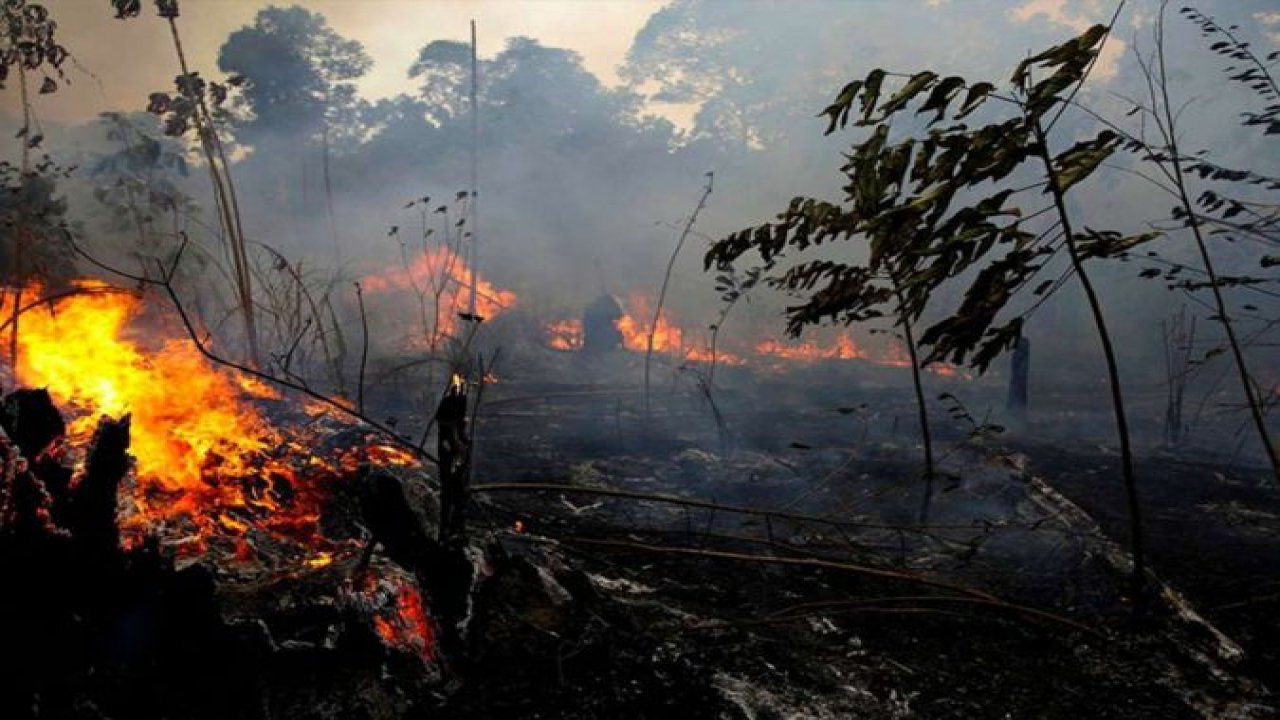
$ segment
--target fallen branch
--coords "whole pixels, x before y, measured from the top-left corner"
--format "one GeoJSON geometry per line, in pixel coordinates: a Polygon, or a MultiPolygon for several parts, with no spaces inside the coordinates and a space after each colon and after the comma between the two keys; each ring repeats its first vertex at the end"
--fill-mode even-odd
{"type": "Polygon", "coordinates": [[[982,590],[941,580],[935,580],[912,573],[815,558],[795,558],[755,555],[725,551],[654,545],[624,541],[580,539],[564,542],[628,550],[759,563],[805,567],[840,571],[910,583],[949,591],[995,603],[1003,603],[1000,599],[982,590]]]}
{"type": "MultiPolygon", "coordinates": [[[[1041,610],[1004,601],[984,591],[971,587],[925,577],[911,573],[811,558],[789,558],[753,555],[733,552],[653,545],[621,541],[579,539],[571,542],[628,550],[769,564],[796,566],[835,570],[911,583],[958,593],[961,597],[937,596],[935,600],[972,604],[999,609],[1064,626],[1100,639],[1107,639],[1103,633],[1070,619],[1041,610]]],[[[780,618],[775,616],[769,620],[775,622],[796,618],[780,618]]],[[[916,610],[938,612],[942,611],[920,608],[916,610]]],[[[864,601],[849,601],[855,604],[864,601]]]]}

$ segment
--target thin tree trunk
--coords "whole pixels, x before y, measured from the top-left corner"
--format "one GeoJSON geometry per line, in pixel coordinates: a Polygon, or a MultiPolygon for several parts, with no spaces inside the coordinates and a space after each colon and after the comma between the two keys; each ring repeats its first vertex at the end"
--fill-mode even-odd
{"type": "MultiPolygon", "coordinates": [[[[229,164],[213,123],[212,116],[202,97],[195,97],[196,107],[197,133],[209,166],[217,203],[224,228],[227,234],[233,266],[238,302],[243,317],[251,362],[254,367],[261,367],[256,320],[254,311],[251,278],[239,214],[238,203],[229,173],[229,164]]],[[[183,76],[190,75],[175,17],[166,17],[183,76]]]]}
{"type": "Polygon", "coordinates": [[[1140,607],[1144,593],[1146,568],[1142,517],[1131,443],[1116,355],[1097,293],[1087,272],[1075,241],[1071,220],[1066,208],[1064,194],[1059,186],[1057,173],[1053,166],[1046,136],[1038,117],[1032,120],[1040,155],[1049,181],[1049,186],[1065,237],[1065,242],[1074,271],[1085,293],[1104,356],[1108,377],[1109,387],[1121,453],[1122,475],[1125,488],[1130,528],[1130,548],[1134,563],[1131,581],[1135,607],[1140,607]]]}
{"type": "Polygon", "coordinates": [[[22,62],[17,63],[20,86],[20,97],[23,115],[21,159],[19,182],[19,199],[14,226],[14,245],[12,269],[13,287],[10,345],[10,367],[16,374],[19,358],[19,338],[22,297],[25,284],[25,263],[27,222],[27,204],[31,198],[28,189],[30,166],[30,146],[31,118],[26,70],[22,62]]]}
{"type": "Polygon", "coordinates": [[[1160,88],[1165,119],[1164,131],[1171,159],[1170,163],[1180,203],[1184,210],[1213,293],[1218,319],[1226,334],[1242,389],[1245,395],[1253,423],[1265,450],[1272,469],[1274,482],[1280,487],[1280,457],[1266,427],[1260,401],[1245,359],[1244,353],[1229,315],[1216,270],[1205,240],[1199,218],[1188,195],[1185,179],[1179,160],[1180,155],[1177,143],[1175,118],[1170,103],[1163,38],[1163,15],[1166,3],[1162,3],[1160,23],[1157,30],[1157,52],[1160,69],[1160,88]]]}
{"type": "Polygon", "coordinates": [[[927,523],[932,499],[935,470],[930,427],[917,350],[912,324],[906,311],[905,299],[895,278],[893,287],[899,303],[899,320],[902,327],[910,361],[913,386],[915,395],[925,458],[925,482],[919,517],[919,523],[923,524],[927,523]]]}
{"type": "Polygon", "coordinates": [[[707,200],[712,192],[714,175],[708,171],[707,175],[708,181],[697,205],[688,220],[680,236],[667,265],[652,321],[648,329],[644,367],[643,401],[644,419],[646,430],[650,419],[651,362],[656,331],[664,304],[671,276],[680,251],[691,232],[701,211],[705,208],[707,200]]]}

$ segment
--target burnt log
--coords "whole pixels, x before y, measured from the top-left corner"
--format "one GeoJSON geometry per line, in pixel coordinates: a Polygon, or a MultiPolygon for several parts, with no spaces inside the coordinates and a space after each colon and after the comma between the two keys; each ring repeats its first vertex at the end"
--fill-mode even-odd
{"type": "Polygon", "coordinates": [[[54,500],[43,481],[31,470],[31,466],[18,447],[4,432],[0,432],[0,507],[0,537],[15,540],[22,544],[61,534],[53,518],[54,500]]]}
{"type": "MultiPolygon", "coordinates": [[[[360,489],[359,502],[362,521],[370,535],[370,551],[374,544],[380,545],[393,562],[415,573],[421,572],[426,568],[431,551],[435,546],[435,540],[423,520],[410,503],[402,480],[385,471],[366,467],[362,471],[359,484],[360,489]]],[[[367,564],[367,555],[362,565],[367,564]]]]}

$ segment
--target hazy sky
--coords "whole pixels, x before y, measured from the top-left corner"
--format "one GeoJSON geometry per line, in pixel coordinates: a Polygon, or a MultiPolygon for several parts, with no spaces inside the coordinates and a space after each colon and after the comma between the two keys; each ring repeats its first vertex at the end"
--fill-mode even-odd
{"type": "MultiPolygon", "coordinates": [[[[420,48],[435,39],[467,40],[471,18],[477,20],[481,55],[491,56],[500,51],[509,36],[531,36],[550,46],[569,48],[581,53],[587,68],[608,85],[618,82],[616,71],[639,29],[667,0],[277,0],[181,0],[180,30],[193,68],[208,77],[221,77],[216,65],[217,50],[231,32],[251,23],[258,10],[271,4],[302,6],[322,14],[339,34],[360,41],[376,64],[359,85],[365,98],[375,99],[413,90],[405,75],[420,48]]],[[[142,109],[148,92],[171,89],[177,65],[165,23],[155,16],[153,1],[145,0],[142,16],[127,21],[115,20],[106,0],[43,0],[60,24],[60,40],[72,53],[77,63],[67,69],[74,87],[40,99],[35,107],[40,120],[66,124],[85,122],[102,109],[142,109]]],[[[972,3],[972,10],[989,13],[993,7],[1016,27],[1056,28],[1077,32],[1110,16],[1115,0],[1007,0],[1004,4],[987,0],[829,0],[834,7],[856,4],[870,12],[893,12],[910,3],[953,13],[972,3]]],[[[1280,0],[1276,0],[1276,12],[1265,12],[1268,2],[1241,0],[1241,16],[1254,18],[1273,41],[1280,41],[1280,0]]],[[[1108,44],[1093,80],[1105,83],[1112,76],[1126,48],[1126,30],[1108,44]]],[[[1133,30],[1146,23],[1157,6],[1155,0],[1132,0],[1128,21],[1133,30]]],[[[16,114],[17,92],[0,92],[0,108],[6,116],[16,114]]],[[[904,27],[901,42],[920,42],[904,27]]],[[[678,108],[672,117],[680,122],[684,112],[678,108]]],[[[731,0],[748,4],[758,0],[731,0]]]]}
{"type": "MultiPolygon", "coordinates": [[[[361,42],[376,64],[359,86],[363,94],[372,99],[412,90],[405,74],[420,48],[434,39],[468,39],[470,19],[477,20],[480,51],[483,56],[497,53],[508,37],[526,34],[548,45],[571,48],[581,54],[588,69],[610,85],[617,81],[616,71],[635,35],[649,16],[664,4],[664,0],[284,0],[274,3],[263,0],[181,0],[179,26],[192,67],[207,77],[221,77],[216,66],[217,50],[231,32],[251,23],[256,12],[269,4],[300,5],[324,15],[338,33],[361,42]]],[[[175,55],[166,26],[155,14],[152,1],[145,1],[142,16],[125,21],[115,19],[106,0],[43,0],[59,24],[60,39],[81,66],[67,69],[74,87],[40,99],[36,108],[41,119],[62,124],[87,121],[105,107],[142,109],[149,91],[170,90],[177,71],[175,55]]],[[[16,93],[2,93],[5,113],[15,111],[16,93]]]]}

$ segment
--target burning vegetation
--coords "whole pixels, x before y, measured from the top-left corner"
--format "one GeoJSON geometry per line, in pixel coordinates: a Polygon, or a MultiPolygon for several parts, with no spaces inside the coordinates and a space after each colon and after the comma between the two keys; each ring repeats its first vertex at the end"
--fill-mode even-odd
{"type": "MultiPolygon", "coordinates": [[[[472,42],[430,41],[409,70],[416,93],[369,103],[355,85],[373,59],[307,7],[266,8],[222,45],[219,80],[198,65],[179,1],[158,0],[148,21],[176,59],[173,89],[149,93],[146,117],[112,112],[101,118],[111,152],[76,151],[93,167],[79,172],[44,150],[36,100],[69,84],[69,53],[50,7],[11,0],[0,9],[0,81],[18,85],[17,155],[0,172],[0,639],[0,718],[151,719],[481,717],[1261,718],[1275,715],[1280,656],[1272,588],[1280,577],[1280,471],[1267,412],[1277,401],[1267,334],[1276,326],[1271,255],[1232,258],[1208,241],[1224,233],[1277,243],[1276,178],[1182,147],[1161,11],[1153,18],[1155,53],[1136,65],[1151,96],[1110,120],[1087,90],[1091,74],[1113,71],[1116,16],[1012,64],[1007,83],[828,64],[849,45],[841,4],[796,6],[796,20],[839,37],[777,44],[779,17],[769,3],[670,2],[636,35],[618,88],[603,87],[573,52],[520,37],[489,58],[472,42]],[[1212,338],[1185,307],[1162,326],[1160,348],[1111,307],[1126,261],[1204,307],[1212,338]],[[1092,179],[1115,169],[1156,182],[1178,207],[1173,218],[1115,232],[1092,179]],[[687,133],[642,112],[650,89],[700,104],[687,133]],[[843,175],[840,201],[793,195],[820,156],[843,175]],[[842,155],[798,131],[819,108],[827,130],[855,139],[842,155]],[[687,202],[662,189],[701,173],[704,185],[687,217],[653,221],[687,202]],[[1163,353],[1167,375],[1148,383],[1153,356],[1163,353]]],[[[1280,91],[1241,28],[1190,8],[1180,12],[1259,104],[1238,129],[1276,134],[1280,91]]],[[[141,27],[151,4],[111,0],[115,17],[141,27]]]]}

